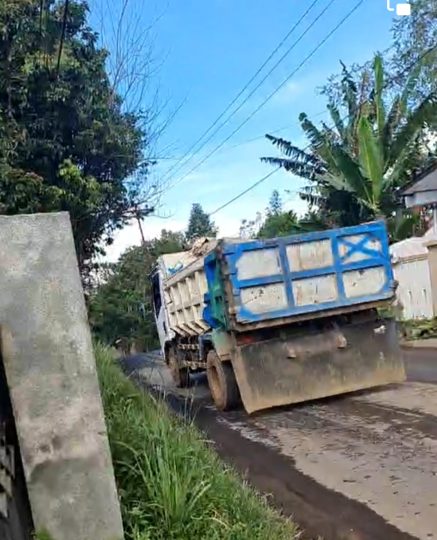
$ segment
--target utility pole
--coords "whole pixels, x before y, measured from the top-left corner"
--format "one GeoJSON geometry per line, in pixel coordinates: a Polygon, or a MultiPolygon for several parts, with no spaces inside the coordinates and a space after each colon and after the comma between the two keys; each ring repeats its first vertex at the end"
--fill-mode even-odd
{"type": "Polygon", "coordinates": [[[133,215],[137,222],[140,231],[141,239],[142,246],[145,247],[146,243],[144,232],[142,224],[142,219],[153,213],[154,209],[153,207],[140,208],[136,205],[133,210],[133,215]]]}
{"type": "Polygon", "coordinates": [[[141,218],[137,213],[136,217],[140,232],[142,245],[144,248],[145,244],[145,238],[143,229],[142,225],[141,218]]]}

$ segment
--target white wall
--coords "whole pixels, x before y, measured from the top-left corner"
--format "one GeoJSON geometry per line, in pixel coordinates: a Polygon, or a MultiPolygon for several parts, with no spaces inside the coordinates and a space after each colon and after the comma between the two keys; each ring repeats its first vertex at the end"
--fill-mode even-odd
{"type": "Polygon", "coordinates": [[[393,264],[394,277],[398,281],[397,300],[401,305],[403,309],[402,316],[405,319],[415,319],[430,318],[434,317],[433,308],[431,283],[428,259],[427,255],[422,255],[401,260],[393,264]]]}

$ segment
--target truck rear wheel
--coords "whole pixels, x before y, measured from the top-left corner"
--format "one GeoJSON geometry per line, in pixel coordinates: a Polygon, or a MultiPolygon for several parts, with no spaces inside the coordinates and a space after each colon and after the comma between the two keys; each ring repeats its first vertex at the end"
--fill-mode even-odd
{"type": "Polygon", "coordinates": [[[212,397],[218,410],[224,411],[236,408],[240,402],[240,396],[233,369],[229,361],[222,362],[215,351],[211,350],[208,354],[207,359],[207,378],[212,397]]]}
{"type": "Polygon", "coordinates": [[[190,386],[189,368],[185,367],[181,367],[178,360],[177,352],[172,346],[168,352],[168,363],[173,379],[175,383],[178,388],[186,388],[190,386]]]}

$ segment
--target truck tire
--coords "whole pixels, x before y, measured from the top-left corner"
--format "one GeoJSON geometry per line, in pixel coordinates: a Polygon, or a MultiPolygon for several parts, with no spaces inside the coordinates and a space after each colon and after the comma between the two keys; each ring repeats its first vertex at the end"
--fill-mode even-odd
{"type": "Polygon", "coordinates": [[[223,411],[231,410],[237,407],[240,402],[240,396],[234,372],[230,361],[221,361],[215,350],[211,350],[208,354],[207,359],[207,378],[212,397],[218,410],[223,411]]]}
{"type": "Polygon", "coordinates": [[[186,388],[190,386],[189,368],[185,367],[181,367],[179,363],[177,355],[177,351],[172,347],[168,350],[168,363],[172,376],[175,383],[178,388],[186,388]]]}

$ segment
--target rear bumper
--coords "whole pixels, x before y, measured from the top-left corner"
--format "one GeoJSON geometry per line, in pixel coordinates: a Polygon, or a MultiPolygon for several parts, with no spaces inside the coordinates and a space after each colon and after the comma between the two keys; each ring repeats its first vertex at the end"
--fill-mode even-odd
{"type": "Polygon", "coordinates": [[[405,374],[399,346],[396,325],[393,321],[381,322],[371,321],[300,337],[278,338],[263,342],[250,344],[237,347],[232,359],[234,370],[244,406],[249,413],[257,410],[330,396],[391,383],[397,383],[405,380],[405,374]]]}

